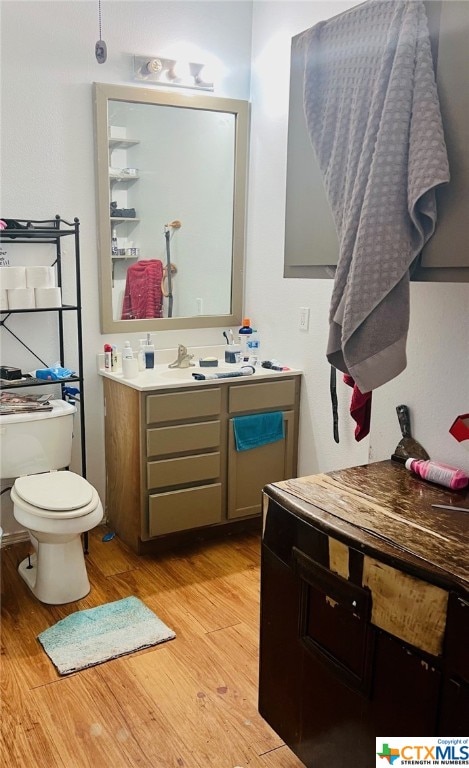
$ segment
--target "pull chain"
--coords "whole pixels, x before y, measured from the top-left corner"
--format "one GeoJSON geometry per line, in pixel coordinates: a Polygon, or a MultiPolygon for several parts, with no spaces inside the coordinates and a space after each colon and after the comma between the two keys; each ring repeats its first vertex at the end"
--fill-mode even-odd
{"type": "Polygon", "coordinates": [[[102,38],[102,23],[101,4],[101,0],[98,0],[98,9],[99,31],[99,39],[96,43],[95,48],[95,55],[98,63],[101,64],[105,63],[107,56],[107,48],[106,44],[102,38]]]}

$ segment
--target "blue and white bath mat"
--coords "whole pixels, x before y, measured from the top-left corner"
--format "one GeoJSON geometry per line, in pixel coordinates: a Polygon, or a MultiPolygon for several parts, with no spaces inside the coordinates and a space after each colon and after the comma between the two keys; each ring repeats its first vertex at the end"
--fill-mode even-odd
{"type": "Polygon", "coordinates": [[[38,635],[38,639],[60,674],[65,675],[175,638],[175,632],[167,626],[141,601],[135,597],[129,597],[94,608],[75,612],[38,635]]]}

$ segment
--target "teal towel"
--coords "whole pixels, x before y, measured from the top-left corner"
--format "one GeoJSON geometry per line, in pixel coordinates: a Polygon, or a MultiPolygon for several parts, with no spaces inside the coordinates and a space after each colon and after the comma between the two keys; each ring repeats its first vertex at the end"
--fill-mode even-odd
{"type": "Polygon", "coordinates": [[[237,451],[243,451],[258,447],[266,444],[275,442],[284,438],[284,421],[282,412],[271,412],[237,417],[233,419],[235,443],[237,451]]]}

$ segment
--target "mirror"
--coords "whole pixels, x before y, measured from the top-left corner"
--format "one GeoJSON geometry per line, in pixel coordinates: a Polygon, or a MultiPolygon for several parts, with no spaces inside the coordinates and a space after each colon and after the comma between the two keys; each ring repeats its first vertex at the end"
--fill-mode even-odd
{"type": "Polygon", "coordinates": [[[187,95],[159,92],[145,88],[94,83],[98,200],[98,236],[100,267],[101,332],[144,332],[170,329],[227,326],[241,323],[242,311],[248,121],[248,103],[199,93],[187,95]]]}

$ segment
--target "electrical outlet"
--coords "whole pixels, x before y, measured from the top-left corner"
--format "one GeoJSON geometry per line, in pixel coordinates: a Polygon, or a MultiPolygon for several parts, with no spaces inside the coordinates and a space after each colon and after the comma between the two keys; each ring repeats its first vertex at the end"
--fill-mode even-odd
{"type": "Polygon", "coordinates": [[[303,331],[307,331],[309,327],[310,307],[300,307],[299,312],[299,321],[298,325],[299,329],[303,331]]]}

